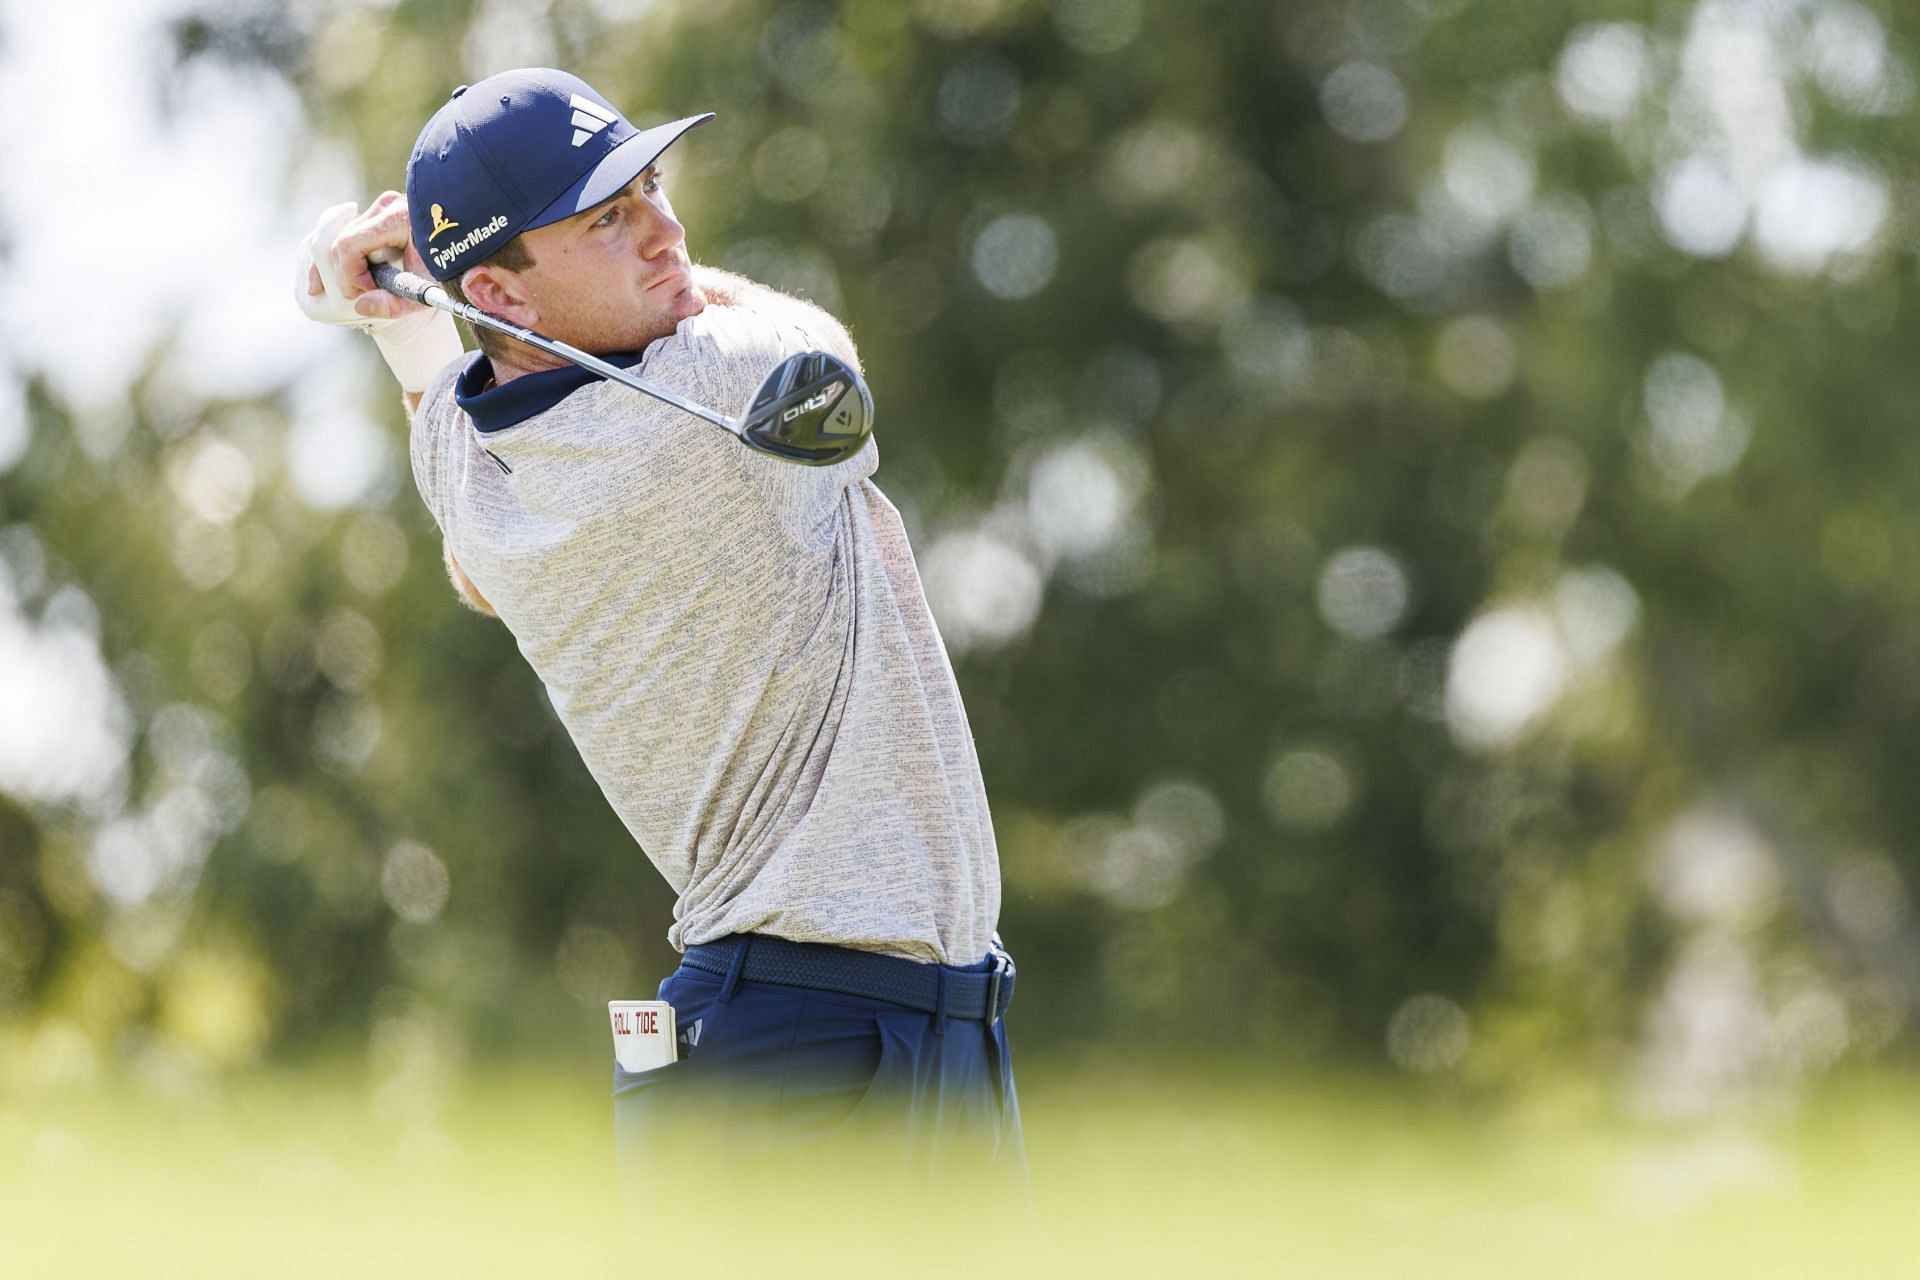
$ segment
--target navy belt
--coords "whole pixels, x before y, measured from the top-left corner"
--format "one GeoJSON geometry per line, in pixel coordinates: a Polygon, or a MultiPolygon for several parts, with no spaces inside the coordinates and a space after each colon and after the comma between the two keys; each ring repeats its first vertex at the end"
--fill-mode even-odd
{"type": "Polygon", "coordinates": [[[992,969],[973,971],[819,943],[801,943],[762,934],[733,935],[687,948],[682,958],[683,966],[731,979],[786,985],[886,1001],[950,1019],[997,1021],[1010,1005],[1015,985],[1015,965],[996,939],[989,951],[992,969]]]}

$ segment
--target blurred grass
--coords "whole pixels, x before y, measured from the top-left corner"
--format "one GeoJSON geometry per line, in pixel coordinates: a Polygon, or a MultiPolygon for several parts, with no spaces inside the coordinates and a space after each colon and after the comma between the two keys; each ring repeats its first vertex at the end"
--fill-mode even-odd
{"type": "Polygon", "coordinates": [[[742,1177],[690,1165],[685,1177],[705,1187],[657,1231],[621,1223],[612,1184],[609,1106],[595,1077],[525,1069],[478,1075],[429,1106],[378,1092],[349,1072],[277,1073],[162,1099],[127,1086],[0,1101],[0,1273],[16,1277],[638,1274],[667,1269],[800,1275],[1164,1273],[1174,1271],[1332,1276],[1890,1275],[1907,1273],[1920,1238],[1912,1201],[1920,1180],[1920,1082],[1885,1075],[1838,1082],[1790,1113],[1670,1128],[1609,1119],[1576,1089],[1557,1102],[1501,1105],[1404,1090],[1388,1082],[1265,1081],[1249,1076],[1123,1076],[1028,1069],[1023,1094],[1040,1229],[989,1229],[985,1220],[958,1220],[931,1232],[904,1212],[890,1165],[742,1177]]]}

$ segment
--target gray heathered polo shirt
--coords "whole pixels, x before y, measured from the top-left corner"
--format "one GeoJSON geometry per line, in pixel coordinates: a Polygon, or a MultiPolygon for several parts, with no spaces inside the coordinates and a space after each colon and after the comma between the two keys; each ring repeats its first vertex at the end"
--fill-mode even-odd
{"type": "MultiPolygon", "coordinates": [[[[520,378],[479,398],[517,400],[517,412],[483,412],[474,397],[487,372],[476,356],[448,366],[422,398],[410,436],[415,481],[459,563],[513,634],[594,777],[637,841],[679,895],[669,939],[677,949],[744,930],[962,965],[984,956],[1001,905],[996,845],[967,717],[898,512],[872,481],[878,442],[834,467],[808,468],[755,453],[710,424],[624,387],[565,371],[520,378]],[[491,430],[482,431],[455,399],[456,378],[469,405],[491,430]]],[[[650,380],[727,413],[736,413],[784,356],[845,341],[813,308],[781,298],[747,308],[712,306],[645,350],[636,369],[650,380]]]]}

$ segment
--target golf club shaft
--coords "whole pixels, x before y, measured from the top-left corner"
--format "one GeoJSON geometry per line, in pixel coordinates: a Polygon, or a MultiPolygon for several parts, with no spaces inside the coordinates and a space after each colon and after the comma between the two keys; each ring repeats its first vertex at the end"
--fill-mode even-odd
{"type": "Polygon", "coordinates": [[[741,428],[734,420],[646,381],[636,375],[577,348],[508,322],[452,297],[442,285],[413,274],[389,261],[374,260],[369,263],[376,283],[386,292],[445,311],[478,326],[514,339],[608,379],[665,402],[740,436],[741,428]]]}

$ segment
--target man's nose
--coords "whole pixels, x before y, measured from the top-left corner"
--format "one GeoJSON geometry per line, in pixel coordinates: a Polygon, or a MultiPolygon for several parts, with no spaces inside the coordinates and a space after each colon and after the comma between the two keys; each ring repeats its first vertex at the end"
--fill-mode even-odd
{"type": "Polygon", "coordinates": [[[685,228],[670,212],[650,202],[644,202],[645,216],[638,220],[639,249],[643,257],[650,259],[672,249],[684,240],[685,228]]]}

